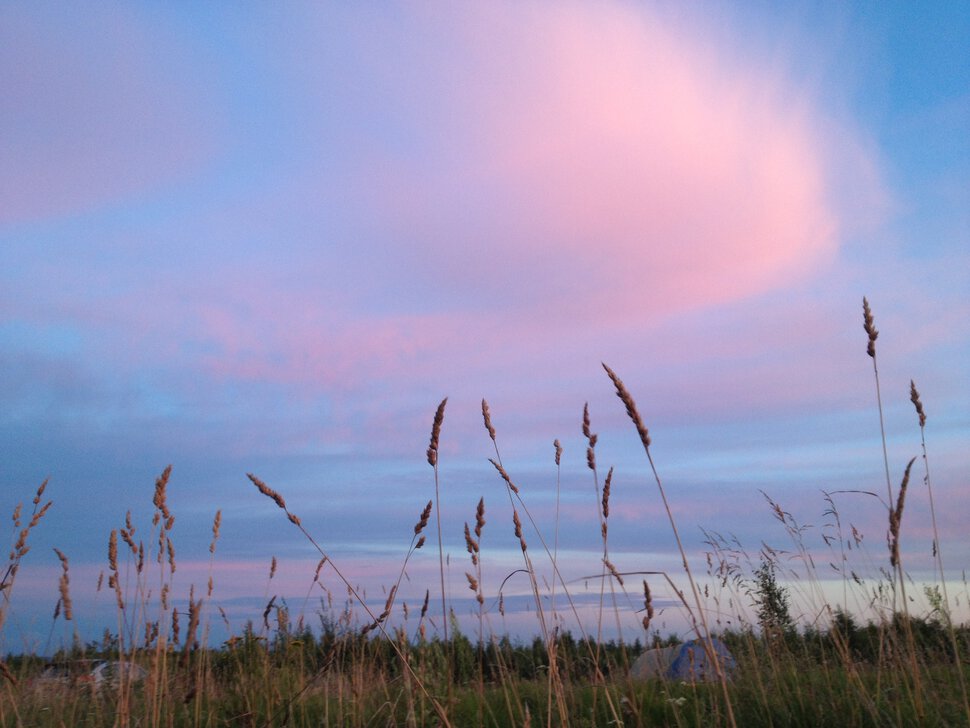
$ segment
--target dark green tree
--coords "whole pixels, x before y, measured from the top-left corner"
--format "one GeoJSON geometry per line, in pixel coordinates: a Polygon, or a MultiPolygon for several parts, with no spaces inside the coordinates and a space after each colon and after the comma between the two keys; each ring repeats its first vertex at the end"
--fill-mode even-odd
{"type": "Polygon", "coordinates": [[[776,569],[773,561],[763,556],[761,565],[754,573],[754,601],[758,608],[758,619],[764,635],[769,639],[786,636],[794,633],[794,625],[790,612],[790,599],[788,589],[780,585],[777,580],[776,569]]]}

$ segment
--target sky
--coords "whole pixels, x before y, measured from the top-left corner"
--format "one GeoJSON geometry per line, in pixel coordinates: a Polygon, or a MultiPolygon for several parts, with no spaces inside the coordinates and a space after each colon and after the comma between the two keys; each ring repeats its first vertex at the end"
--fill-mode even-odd
{"type": "MultiPolygon", "coordinates": [[[[701,575],[711,532],[736,540],[755,563],[763,543],[781,550],[797,573],[796,546],[765,500],[767,495],[798,521],[824,581],[844,583],[829,567],[833,518],[824,492],[872,491],[831,495],[842,524],[864,534],[863,570],[886,568],[886,483],[873,366],[862,325],[862,296],[872,304],[892,488],[922,442],[908,387],[914,378],[925,406],[928,461],[945,566],[965,609],[970,500],[970,9],[957,3],[499,2],[464,3],[111,4],[3,3],[0,10],[0,512],[11,514],[47,477],[52,508],[34,530],[12,590],[0,649],[49,651],[74,633],[95,640],[114,619],[114,596],[95,587],[107,563],[108,535],[131,515],[138,538],[151,545],[154,480],[171,463],[168,497],[179,568],[170,578],[176,606],[215,579],[209,610],[221,605],[236,629],[274,595],[313,616],[323,592],[312,578],[320,554],[245,477],[252,472],[281,493],[322,548],[379,609],[399,573],[421,508],[436,492],[426,454],[435,408],[446,397],[438,470],[448,586],[459,619],[472,611],[462,528],[483,496],[488,520],[481,544],[493,628],[526,635],[537,629],[521,574],[507,581],[510,615],[497,615],[498,583],[522,564],[504,484],[489,462],[497,454],[482,423],[481,399],[489,400],[500,456],[578,599],[598,599],[602,554],[596,490],[613,466],[609,548],[619,571],[680,571],[676,545],[642,446],[600,363],[611,365],[637,400],[685,548],[701,575]],[[52,622],[61,568],[54,547],[69,556],[76,623],[52,622]],[[597,442],[597,479],[588,468],[581,416],[587,402],[597,442]],[[223,520],[214,556],[208,550],[217,509],[223,520]],[[561,469],[554,462],[553,439],[563,443],[561,469]]],[[[933,578],[932,531],[923,460],[917,461],[903,521],[902,548],[914,585],[933,578]]],[[[437,582],[438,556],[434,535],[410,560],[399,598],[414,607],[437,582]]],[[[671,590],[655,582],[663,630],[683,627],[671,590]]],[[[329,569],[320,582],[343,604],[345,590],[329,569]]],[[[525,533],[537,564],[548,564],[534,529],[525,533]]],[[[640,600],[636,577],[625,611],[640,600]]]]}

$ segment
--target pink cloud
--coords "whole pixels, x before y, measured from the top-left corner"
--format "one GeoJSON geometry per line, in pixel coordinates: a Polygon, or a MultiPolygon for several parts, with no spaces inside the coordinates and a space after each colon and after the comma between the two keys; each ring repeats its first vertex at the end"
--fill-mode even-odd
{"type": "MultiPolygon", "coordinates": [[[[544,366],[553,350],[583,349],[593,365],[633,332],[639,347],[642,332],[678,314],[751,297],[813,276],[836,256],[844,211],[832,201],[832,181],[844,173],[824,151],[836,133],[807,97],[773,70],[728,61],[729,51],[630,5],[540,4],[474,7],[450,13],[412,10],[399,22],[365,15],[301,17],[286,39],[288,52],[302,62],[276,69],[307,101],[305,162],[266,198],[246,199],[247,209],[214,208],[195,221],[203,236],[249,238],[253,228],[272,236],[272,220],[306,217],[306,243],[249,261],[234,249],[210,269],[161,275],[87,304],[86,318],[127,319],[148,346],[129,348],[175,358],[185,338],[207,350],[195,364],[218,377],[346,387],[381,377],[424,382],[443,370],[481,373],[496,366],[483,352],[501,352],[504,367],[544,366]],[[335,97],[337,67],[319,52],[317,30],[345,24],[360,74],[335,97]],[[373,122],[371,107],[384,109],[392,133],[412,135],[402,150],[356,128],[354,112],[373,122]],[[315,210],[321,203],[339,205],[354,242],[333,239],[315,210]],[[335,137],[328,124],[334,114],[350,114],[347,135],[335,137]],[[351,161],[332,166],[333,144],[349,145],[351,161]],[[318,286],[310,275],[327,271],[327,284],[318,286]]],[[[76,69],[78,132],[56,135],[69,155],[120,154],[126,171],[115,173],[112,159],[80,160],[74,167],[105,172],[83,184],[68,165],[45,195],[4,207],[29,215],[34,203],[66,209],[120,195],[173,173],[181,154],[158,154],[169,134],[192,145],[198,141],[185,108],[193,86],[172,86],[151,62],[120,39],[140,32],[138,18],[121,14],[104,41],[125,59],[124,75],[69,44],[58,65],[40,43],[40,76],[55,79],[61,65],[76,69]],[[125,104],[117,115],[98,113],[117,101],[154,109],[126,132],[125,104]],[[162,107],[142,102],[149,77],[153,97],[167,99],[162,107]]],[[[51,117],[67,92],[61,80],[28,108],[51,117]]],[[[13,166],[25,175],[50,171],[43,154],[13,166]]],[[[55,281],[59,263],[52,263],[35,274],[55,281]]],[[[15,185],[10,194],[39,187],[38,182],[15,185]]],[[[144,245],[167,245],[161,232],[144,245]]],[[[26,77],[17,77],[27,95],[34,88],[26,77]]],[[[109,271],[103,289],[117,288],[109,271]]]]}
{"type": "MultiPolygon", "coordinates": [[[[450,159],[434,169],[411,160],[379,160],[386,180],[375,207],[395,211],[387,225],[411,231],[409,255],[420,259],[428,285],[438,282],[484,300],[510,298],[538,313],[653,321],[667,313],[734,300],[791,283],[831,259],[838,246],[838,218],[828,192],[829,174],[818,115],[762,68],[728,66],[718,54],[652,20],[645,11],[618,5],[592,7],[566,4],[468,11],[453,19],[458,40],[447,47],[461,71],[445,81],[447,97],[425,99],[424,117],[450,159]]],[[[411,77],[395,79],[421,89],[428,59],[418,56],[411,77]]]]}

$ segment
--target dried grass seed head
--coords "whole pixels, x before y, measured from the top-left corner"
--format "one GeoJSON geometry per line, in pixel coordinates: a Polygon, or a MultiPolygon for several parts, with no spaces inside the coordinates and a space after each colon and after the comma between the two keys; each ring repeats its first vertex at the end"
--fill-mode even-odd
{"type": "Polygon", "coordinates": [[[643,628],[648,631],[652,620],[655,614],[653,604],[652,596],[649,585],[646,580],[643,581],[644,591],[644,603],[645,615],[642,620],[643,628]]]}
{"type": "Polygon", "coordinates": [[[448,398],[446,396],[439,405],[437,409],[434,417],[429,446],[427,452],[428,463],[433,467],[437,465],[437,459],[440,435],[441,428],[445,409],[448,398]]]}
{"type": "Polygon", "coordinates": [[[484,424],[493,442],[496,440],[496,432],[492,424],[491,420],[489,407],[486,400],[483,397],[482,402],[482,411],[484,424]]]}
{"type": "Polygon", "coordinates": [[[58,548],[54,547],[53,549],[58,557],[58,558],[62,565],[62,568],[66,571],[68,567],[68,559],[64,553],[58,548]]]}
{"type": "Polygon", "coordinates": [[[320,577],[321,572],[327,560],[326,555],[320,559],[316,567],[313,582],[314,583],[318,582],[320,577]]]}
{"type": "Polygon", "coordinates": [[[252,473],[247,473],[247,476],[260,492],[274,501],[278,507],[284,510],[287,510],[285,501],[281,495],[267,485],[252,473]]]}
{"type": "Polygon", "coordinates": [[[55,547],[54,549],[62,565],[62,573],[59,580],[59,590],[60,598],[59,602],[63,605],[63,612],[65,620],[71,621],[73,617],[72,603],[69,592],[69,563],[66,555],[55,547]]]}
{"type": "Polygon", "coordinates": [[[479,551],[479,545],[471,535],[471,531],[467,522],[464,523],[464,535],[467,552],[473,556],[479,551]]]}
{"type": "Polygon", "coordinates": [[[644,424],[638,411],[634,400],[622,381],[609,366],[602,362],[602,365],[608,375],[613,382],[618,396],[625,406],[628,415],[636,428],[644,448],[648,450],[651,443],[648,430],[644,424]]]}
{"type": "Polygon", "coordinates": [[[482,530],[486,522],[484,517],[485,513],[484,499],[482,496],[476,508],[476,525],[474,531],[477,538],[481,539],[482,530]]]}
{"type": "Polygon", "coordinates": [[[113,530],[110,532],[108,554],[109,562],[109,568],[114,572],[118,572],[118,567],[117,558],[118,554],[117,549],[117,540],[118,534],[117,530],[113,530]]]}
{"type": "Polygon", "coordinates": [[[34,514],[28,524],[28,529],[33,529],[44,516],[53,504],[53,501],[49,500],[34,514]]]}
{"type": "Polygon", "coordinates": [[[171,474],[172,466],[168,465],[156,481],[153,503],[165,520],[169,519],[170,515],[167,505],[166,488],[171,474]]]}
{"type": "Polygon", "coordinates": [[[218,509],[215,514],[212,529],[213,537],[209,547],[210,554],[213,554],[215,550],[215,546],[219,536],[221,525],[221,509],[218,509]]]}
{"type": "Polygon", "coordinates": [[[624,581],[622,577],[613,563],[608,559],[604,557],[603,562],[609,570],[614,578],[615,578],[621,586],[624,585],[624,581]]]}
{"type": "Polygon", "coordinates": [[[915,407],[919,420],[920,428],[924,427],[926,422],[926,417],[918,390],[916,389],[914,381],[911,380],[910,398],[915,407]]]}
{"type": "Polygon", "coordinates": [[[43,481],[40,485],[37,490],[34,498],[32,502],[35,506],[39,504],[44,492],[45,491],[49,481],[49,478],[43,481]]]}
{"type": "Polygon", "coordinates": [[[171,539],[166,539],[166,546],[169,568],[170,566],[170,573],[174,574],[176,570],[176,561],[175,554],[174,545],[171,539]]]}
{"type": "Polygon", "coordinates": [[[120,534],[123,540],[132,552],[132,554],[137,554],[137,546],[134,542],[130,534],[125,528],[120,529],[120,534]]]}
{"type": "Polygon", "coordinates": [[[431,512],[433,505],[433,501],[429,500],[427,504],[423,509],[420,515],[419,519],[414,528],[414,535],[419,535],[427,525],[429,521],[431,512]]]}
{"type": "Polygon", "coordinates": [[[611,489],[611,483],[614,470],[611,466],[609,470],[604,483],[602,497],[602,511],[604,519],[609,518],[609,501],[611,489]]]}
{"type": "Polygon", "coordinates": [[[870,357],[875,358],[875,343],[879,334],[878,330],[874,326],[874,322],[872,313],[867,298],[863,297],[864,321],[864,328],[868,336],[867,352],[870,357]]]}
{"type": "Polygon", "coordinates": [[[495,468],[506,483],[513,493],[518,494],[519,490],[510,479],[510,477],[502,465],[490,457],[488,462],[492,463],[495,468]]]}
{"type": "Polygon", "coordinates": [[[889,517],[890,537],[890,561],[892,566],[897,566],[899,562],[899,535],[901,524],[901,518],[903,511],[910,475],[910,471],[916,459],[914,456],[907,464],[900,487],[895,508],[891,509],[889,517]]]}

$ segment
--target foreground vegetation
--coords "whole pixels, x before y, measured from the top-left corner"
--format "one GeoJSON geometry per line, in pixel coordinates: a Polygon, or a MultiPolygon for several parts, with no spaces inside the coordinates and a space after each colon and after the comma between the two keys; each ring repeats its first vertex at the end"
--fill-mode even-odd
{"type": "MultiPolygon", "coordinates": [[[[387,585],[387,599],[380,613],[366,602],[277,491],[252,474],[249,479],[320,553],[314,585],[326,569],[348,594],[342,611],[322,600],[318,626],[292,622],[285,602],[270,599],[262,614],[217,650],[209,646],[214,591],[211,577],[205,594],[189,591],[187,609],[175,609],[171,593],[176,554],[171,537],[174,520],[165,498],[170,468],[156,482],[149,538],[141,539],[130,514],[109,537],[106,588],[115,595],[118,622],[99,642],[81,641],[53,656],[9,655],[1,662],[0,724],[14,726],[608,726],[918,726],[970,726],[967,684],[970,629],[954,623],[936,524],[925,437],[926,414],[914,383],[909,386],[921,436],[923,481],[930,506],[937,582],[922,586],[929,610],[911,614],[913,584],[903,567],[902,519],[915,458],[910,461],[895,492],[886,460],[886,498],[860,490],[886,508],[886,552],[883,563],[857,564],[861,535],[850,525],[843,529],[833,494],[825,494],[830,522],[822,539],[841,561],[831,565],[869,611],[853,615],[826,601],[804,527],[770,498],[768,506],[792,539],[785,556],[764,544],[754,559],[734,540],[710,531],[706,576],[695,578],[650,450],[650,436],[631,395],[616,373],[603,365],[638,434],[682,560],[683,574],[648,571],[621,574],[609,558],[609,509],[612,469],[601,479],[588,409],[582,422],[602,539],[600,611],[592,624],[580,620],[568,583],[559,572],[555,536],[548,538],[534,521],[522,494],[504,466],[487,402],[482,402],[483,422],[495,451],[493,465],[510,501],[513,531],[522,553],[522,572],[529,580],[538,635],[529,643],[516,643],[490,629],[482,579],[484,498],[464,530],[468,555],[467,585],[479,607],[476,636],[463,634],[446,597],[439,503],[438,449],[447,399],[436,410],[426,459],[433,469],[435,496],[419,513],[397,583],[387,585]],[[675,679],[632,680],[629,668],[644,648],[678,641],[655,631],[653,594],[660,586],[678,599],[691,631],[712,654],[715,632],[737,658],[736,670],[720,665],[710,682],[675,679]],[[399,627],[397,591],[412,556],[436,531],[441,584],[428,587],[415,630],[399,627]],[[42,678],[48,658],[63,664],[87,658],[126,661],[147,669],[145,680],[132,680],[123,669],[117,683],[55,682],[42,678]],[[629,643],[602,640],[604,622],[620,617],[611,595],[633,577],[643,582],[642,638],[629,643]],[[806,588],[798,613],[815,615],[811,620],[793,618],[792,595],[785,579],[794,563],[806,588]],[[562,630],[554,600],[576,619],[577,634],[562,630]],[[737,617],[728,629],[708,619],[727,610],[737,617]]],[[[14,514],[14,542],[0,586],[0,631],[6,618],[15,580],[33,531],[50,507],[43,483],[26,514],[19,505],[14,514]]],[[[58,550],[63,571],[54,619],[73,620],[68,556],[58,550]]],[[[864,300],[864,318],[881,422],[882,410],[872,313],[864,300]]],[[[209,551],[214,558],[222,516],[217,512],[209,551]]],[[[503,609],[502,591],[487,596],[503,609]]],[[[554,442],[557,471],[562,448],[554,442]]]]}
{"type": "MultiPolygon", "coordinates": [[[[1,719],[4,725],[99,726],[125,722],[177,726],[214,725],[252,726],[275,725],[314,726],[434,725],[441,723],[431,699],[416,689],[394,651],[382,640],[326,629],[316,637],[309,631],[291,634],[277,632],[269,645],[250,631],[231,648],[172,654],[161,666],[151,651],[136,650],[134,659],[154,670],[146,683],[122,688],[44,685],[34,680],[45,663],[32,655],[11,659],[7,666],[19,681],[7,687],[1,719]]],[[[729,690],[736,722],[743,726],[896,725],[958,726],[966,723],[959,679],[952,667],[949,635],[941,624],[917,619],[922,709],[917,709],[912,675],[879,644],[903,644],[906,638],[901,623],[884,630],[874,624],[859,629],[846,620],[828,632],[790,633],[774,644],[751,632],[722,635],[740,662],[729,690]]],[[[726,724],[728,714],[718,684],[663,680],[631,682],[627,667],[641,650],[639,645],[602,644],[597,666],[587,661],[588,647],[565,633],[557,640],[562,670],[565,719],[549,690],[549,656],[541,640],[519,645],[504,640],[482,647],[457,634],[447,644],[437,640],[411,645],[398,642],[412,668],[453,725],[521,726],[549,724],[555,725],[604,726],[615,720],[610,703],[617,708],[623,725],[708,726],[726,724]]],[[[56,659],[117,657],[117,649],[92,645],[56,659]]],[[[970,631],[959,631],[960,646],[970,649],[970,631]]]]}

